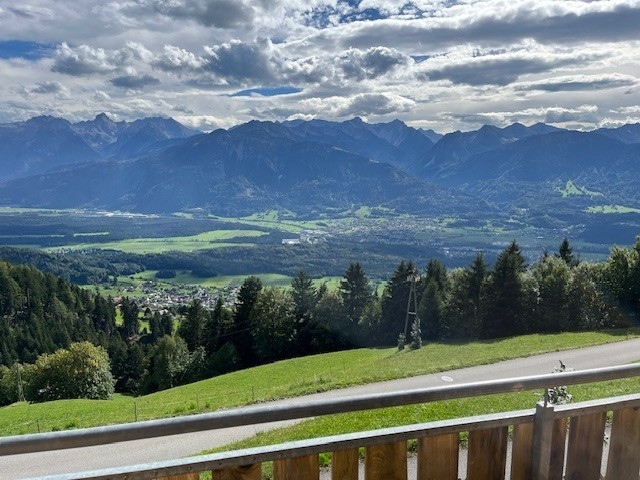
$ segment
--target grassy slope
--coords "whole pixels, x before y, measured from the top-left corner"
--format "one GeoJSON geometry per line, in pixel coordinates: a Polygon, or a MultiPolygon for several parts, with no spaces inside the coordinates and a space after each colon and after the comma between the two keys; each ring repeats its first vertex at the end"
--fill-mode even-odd
{"type": "Polygon", "coordinates": [[[37,404],[20,403],[0,408],[0,435],[8,435],[77,427],[85,427],[164,417],[205,411],[344,387],[447,370],[546,352],[605,343],[640,335],[640,330],[623,331],[568,333],[549,335],[533,335],[483,342],[426,344],[422,350],[398,353],[394,348],[360,349],[298,358],[244,370],[137,398],[115,395],[112,401],[68,400],[37,404]]]}
{"type": "MultiPolygon", "coordinates": [[[[328,416],[304,421],[293,426],[260,432],[252,437],[205,453],[254,447],[361,431],[478,415],[534,408],[536,402],[542,397],[543,389],[509,394],[503,394],[436,402],[416,405],[328,416]]],[[[640,378],[627,379],[593,384],[572,386],[567,389],[573,396],[573,402],[640,392],[640,378]]],[[[328,456],[322,454],[321,459],[322,463],[326,463],[328,456]]],[[[467,437],[463,434],[463,440],[467,437]]]]}

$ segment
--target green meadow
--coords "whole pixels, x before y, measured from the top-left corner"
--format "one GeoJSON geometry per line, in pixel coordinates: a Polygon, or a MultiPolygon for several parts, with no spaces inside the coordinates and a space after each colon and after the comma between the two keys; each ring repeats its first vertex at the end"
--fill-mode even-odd
{"type": "Polygon", "coordinates": [[[214,230],[190,236],[155,238],[146,238],[126,239],[112,242],[94,243],[81,243],[68,246],[68,250],[86,250],[90,249],[119,250],[128,253],[142,254],[161,253],[172,251],[187,252],[233,246],[235,247],[252,246],[251,242],[239,243],[230,243],[228,240],[256,238],[267,234],[267,232],[255,230],[214,230]]]}
{"type": "MultiPolygon", "coordinates": [[[[110,400],[63,400],[38,404],[19,403],[0,408],[0,435],[10,435],[95,426],[182,415],[262,402],[351,386],[448,370],[548,352],[612,342],[640,335],[640,329],[553,334],[545,335],[536,334],[497,340],[462,343],[447,342],[426,344],[421,350],[399,352],[394,348],[377,348],[357,349],[292,359],[239,371],[136,398],[117,394],[110,400]]],[[[530,404],[535,399],[529,393],[530,404]]]]}

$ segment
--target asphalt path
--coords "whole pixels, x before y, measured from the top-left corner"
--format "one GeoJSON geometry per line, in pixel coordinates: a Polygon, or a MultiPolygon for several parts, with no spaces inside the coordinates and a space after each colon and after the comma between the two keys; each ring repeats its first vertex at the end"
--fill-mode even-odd
{"type": "MultiPolygon", "coordinates": [[[[259,432],[297,422],[289,421],[258,425],[246,426],[125,442],[114,444],[47,452],[0,457],[0,479],[18,479],[154,462],[193,455],[207,449],[223,445],[252,436],[259,432]]],[[[640,360],[640,339],[634,339],[604,345],[544,354],[444,372],[358,386],[272,402],[270,404],[296,403],[370,393],[395,391],[490,380],[512,377],[551,373],[561,360],[570,368],[577,370],[622,365],[640,360]]]]}

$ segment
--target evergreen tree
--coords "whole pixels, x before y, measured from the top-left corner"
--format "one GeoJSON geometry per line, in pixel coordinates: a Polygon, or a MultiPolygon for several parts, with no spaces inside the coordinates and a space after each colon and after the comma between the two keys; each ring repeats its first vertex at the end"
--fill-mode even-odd
{"type": "MultiPolygon", "coordinates": [[[[208,317],[204,330],[204,341],[203,345],[208,356],[212,355],[216,351],[220,348],[221,341],[221,337],[230,327],[231,329],[232,317],[231,312],[223,306],[222,300],[219,296],[213,310],[208,317]]],[[[221,342],[225,342],[223,338],[221,342]]]]}
{"type": "Polygon", "coordinates": [[[124,331],[127,338],[131,338],[139,334],[140,328],[139,310],[136,302],[125,297],[121,300],[120,309],[122,314],[124,331]]]}
{"type": "Polygon", "coordinates": [[[295,313],[295,305],[289,293],[273,287],[267,287],[261,290],[251,312],[251,333],[254,339],[255,351],[260,362],[266,363],[292,356],[292,350],[296,324],[295,313]]]}
{"type": "Polygon", "coordinates": [[[567,330],[569,326],[569,311],[571,274],[567,260],[560,257],[556,258],[549,256],[536,264],[533,270],[533,276],[536,282],[538,295],[537,304],[537,312],[536,330],[546,332],[555,332],[567,330]]]}
{"type": "Polygon", "coordinates": [[[184,339],[190,352],[194,351],[198,347],[203,345],[204,337],[204,332],[205,326],[208,320],[209,312],[204,308],[199,300],[195,298],[189,306],[185,316],[182,321],[178,330],[178,334],[184,339]]]}
{"type": "Polygon", "coordinates": [[[262,287],[262,283],[258,277],[252,276],[246,278],[240,288],[235,305],[235,313],[230,333],[230,339],[235,346],[242,363],[245,367],[252,366],[255,362],[255,354],[253,344],[253,338],[251,334],[251,325],[250,316],[262,287]]]}
{"type": "Polygon", "coordinates": [[[567,237],[565,237],[562,242],[559,248],[558,254],[556,254],[556,257],[562,259],[568,266],[572,267],[576,266],[579,262],[578,258],[573,255],[573,250],[569,242],[567,237]]]}
{"type": "Polygon", "coordinates": [[[313,280],[302,270],[293,278],[291,284],[291,296],[295,306],[296,327],[295,330],[295,349],[298,354],[307,354],[313,350],[314,336],[318,326],[314,325],[314,321],[311,317],[311,312],[317,300],[317,292],[313,284],[313,280]]]}
{"type": "Polygon", "coordinates": [[[291,295],[295,305],[295,313],[298,320],[306,321],[316,301],[316,290],[313,284],[313,280],[305,271],[301,270],[291,281],[291,295]]]}
{"type": "Polygon", "coordinates": [[[417,272],[412,262],[406,262],[402,261],[390,278],[385,288],[382,298],[382,317],[379,332],[375,335],[379,342],[384,345],[395,345],[399,333],[404,333],[407,307],[411,287],[409,278],[417,272]]]}
{"type": "Polygon", "coordinates": [[[424,326],[424,332],[425,338],[432,340],[442,338],[445,334],[445,294],[436,278],[432,277],[428,282],[421,299],[418,311],[424,326]]]}
{"type": "Polygon", "coordinates": [[[520,334],[526,331],[525,317],[526,311],[524,289],[522,276],[525,270],[526,263],[517,243],[513,241],[511,245],[498,256],[488,286],[488,300],[487,311],[483,322],[481,334],[485,338],[496,338],[520,334]]]}
{"type": "Polygon", "coordinates": [[[473,337],[479,336],[484,314],[486,281],[488,273],[487,267],[482,252],[479,252],[471,263],[470,267],[465,273],[465,283],[467,299],[468,301],[466,310],[469,320],[469,335],[473,337]]]}
{"type": "Polygon", "coordinates": [[[346,270],[340,283],[339,290],[342,298],[345,314],[353,327],[349,335],[353,334],[363,312],[371,297],[370,283],[360,263],[351,263],[347,270],[346,270]]]}
{"type": "Polygon", "coordinates": [[[447,289],[447,273],[445,265],[440,261],[436,259],[431,259],[426,268],[426,274],[424,280],[425,289],[430,281],[435,282],[436,286],[440,291],[445,292],[447,289]]]}

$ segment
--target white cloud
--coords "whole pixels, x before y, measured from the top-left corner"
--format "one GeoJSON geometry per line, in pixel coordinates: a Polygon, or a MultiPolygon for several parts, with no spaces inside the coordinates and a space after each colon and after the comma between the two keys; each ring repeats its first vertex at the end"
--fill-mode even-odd
{"type": "Polygon", "coordinates": [[[0,59],[3,80],[0,90],[1,120],[22,119],[31,114],[48,113],[75,118],[90,117],[105,109],[123,118],[149,114],[176,114],[222,125],[255,117],[281,119],[291,116],[345,118],[350,115],[367,115],[386,120],[399,117],[413,124],[445,129],[465,128],[480,121],[500,123],[514,119],[568,122],[622,121],[639,116],[632,109],[640,89],[640,41],[637,34],[640,21],[640,0],[464,0],[455,2],[448,0],[362,0],[359,4],[333,0],[85,0],[34,0],[24,3],[3,3],[0,9],[0,41],[17,38],[54,46],[54,55],[32,61],[24,58],[0,59]],[[300,94],[269,98],[223,97],[239,89],[286,86],[302,88],[300,94]],[[596,111],[584,111],[584,104],[598,107],[596,111]]]}

